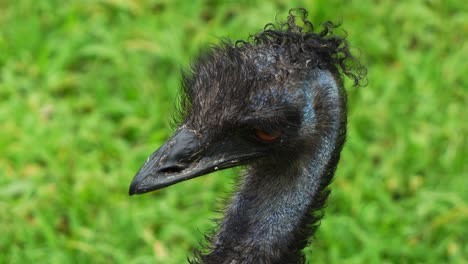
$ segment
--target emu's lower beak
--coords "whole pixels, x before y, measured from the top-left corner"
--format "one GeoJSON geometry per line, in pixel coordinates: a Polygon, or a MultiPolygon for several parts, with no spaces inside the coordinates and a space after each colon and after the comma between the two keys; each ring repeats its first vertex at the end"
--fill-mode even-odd
{"type": "Polygon", "coordinates": [[[180,128],[167,142],[151,155],[140,169],[134,178],[130,186],[129,195],[141,194],[166,187],[174,184],[219,170],[237,166],[244,164],[248,161],[262,156],[262,153],[254,151],[245,152],[245,148],[241,148],[242,143],[233,141],[223,141],[202,146],[199,137],[192,131],[185,128],[180,128]],[[238,150],[244,149],[244,152],[238,150]]]}

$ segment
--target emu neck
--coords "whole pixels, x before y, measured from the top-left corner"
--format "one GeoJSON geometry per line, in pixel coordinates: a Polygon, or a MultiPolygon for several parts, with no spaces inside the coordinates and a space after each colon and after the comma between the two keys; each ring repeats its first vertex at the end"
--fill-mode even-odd
{"type": "MultiPolygon", "coordinates": [[[[320,76],[315,85],[310,84],[307,104],[313,108],[314,124],[310,129],[311,139],[308,146],[295,157],[283,157],[282,162],[279,158],[260,162],[252,166],[246,174],[238,192],[233,198],[231,203],[228,207],[218,233],[212,238],[211,252],[203,258],[206,263],[301,263],[305,262],[302,250],[307,244],[307,239],[315,232],[314,224],[321,218],[317,213],[323,206],[328,195],[327,187],[333,176],[344,140],[346,123],[346,107],[343,92],[336,84],[331,74],[320,76]]],[[[303,118],[305,123],[313,121],[311,116],[303,118]]]]}

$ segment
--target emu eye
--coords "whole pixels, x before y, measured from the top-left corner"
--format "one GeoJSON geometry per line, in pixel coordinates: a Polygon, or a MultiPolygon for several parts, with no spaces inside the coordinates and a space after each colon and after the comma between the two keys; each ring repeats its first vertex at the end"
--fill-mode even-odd
{"type": "Polygon", "coordinates": [[[279,131],[269,131],[267,132],[263,130],[257,128],[256,130],[255,128],[255,134],[257,138],[263,141],[268,142],[272,142],[276,140],[281,136],[281,132],[279,131]]]}

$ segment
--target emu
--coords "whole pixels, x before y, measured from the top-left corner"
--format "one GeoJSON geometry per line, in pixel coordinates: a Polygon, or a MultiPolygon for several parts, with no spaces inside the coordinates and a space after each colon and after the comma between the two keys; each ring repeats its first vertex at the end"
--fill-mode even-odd
{"type": "Polygon", "coordinates": [[[149,157],[133,179],[129,191],[130,195],[145,193],[219,170],[243,165],[247,168],[236,193],[227,206],[215,234],[208,238],[209,244],[206,249],[198,252],[193,263],[306,263],[302,250],[317,229],[329,191],[328,186],[334,174],[346,136],[347,115],[346,94],[343,85],[343,75],[353,79],[355,86],[360,85],[366,70],[352,54],[346,39],[332,33],[338,25],[326,21],[319,32],[314,31],[313,24],[307,20],[307,11],[303,9],[290,10],[287,21],[268,24],[261,32],[250,36],[249,41],[225,42],[211,48],[196,60],[189,71],[184,72],[178,126],[173,136],[149,157]]]}

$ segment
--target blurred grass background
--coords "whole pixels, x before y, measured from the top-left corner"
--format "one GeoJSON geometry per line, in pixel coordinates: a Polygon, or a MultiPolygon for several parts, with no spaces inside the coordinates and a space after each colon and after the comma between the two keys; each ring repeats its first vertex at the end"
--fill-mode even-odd
{"type": "Polygon", "coordinates": [[[462,0],[364,1],[214,1],[124,0],[68,1],[3,0],[0,5],[0,263],[183,263],[204,233],[211,228],[218,197],[231,190],[239,170],[217,173],[142,196],[128,197],[127,192],[130,181],[147,156],[168,138],[171,132],[170,119],[180,80],[180,71],[202,47],[219,42],[219,38],[244,39],[278,17],[283,20],[291,7],[304,7],[310,10],[309,18],[317,24],[327,20],[342,21],[352,46],[360,50],[362,60],[369,68],[368,87],[349,89],[349,135],[335,179],[325,217],[314,241],[306,251],[310,261],[317,263],[468,263],[468,148],[467,144],[468,126],[466,111],[468,104],[468,9],[462,0]]]}

